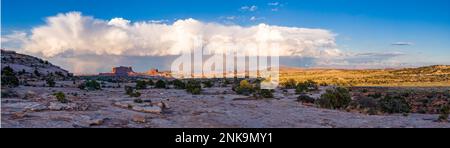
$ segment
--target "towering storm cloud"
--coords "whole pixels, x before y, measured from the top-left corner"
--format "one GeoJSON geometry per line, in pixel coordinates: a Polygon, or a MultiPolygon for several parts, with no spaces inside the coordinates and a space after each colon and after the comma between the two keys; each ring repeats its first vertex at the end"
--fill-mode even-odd
{"type": "Polygon", "coordinates": [[[247,27],[235,25],[225,25],[214,23],[207,23],[192,19],[179,20],[169,24],[156,23],[155,21],[134,22],[121,18],[114,18],[110,20],[103,20],[88,16],[84,16],[79,12],[68,12],[70,13],[60,14],[47,18],[45,25],[35,27],[23,42],[23,49],[27,52],[38,54],[47,57],[94,54],[95,55],[116,55],[139,56],[159,56],[178,55],[185,50],[191,50],[186,47],[193,47],[192,37],[201,37],[202,41],[203,47],[212,50],[222,50],[220,47],[231,44],[239,46],[243,50],[250,44],[260,43],[262,41],[280,44],[279,52],[281,56],[306,56],[310,57],[329,56],[336,56],[342,53],[336,47],[334,34],[327,30],[276,26],[261,24],[247,27]]]}
{"type": "Polygon", "coordinates": [[[1,37],[2,48],[36,56],[49,60],[76,74],[93,74],[108,71],[114,66],[126,65],[135,67],[139,71],[144,71],[153,68],[169,69],[171,61],[186,51],[198,49],[198,42],[204,51],[212,51],[216,53],[221,53],[231,47],[239,53],[259,54],[269,50],[272,46],[254,46],[263,43],[276,44],[281,58],[281,65],[309,67],[382,67],[399,65],[396,60],[404,56],[404,54],[390,54],[373,52],[365,53],[355,53],[348,51],[342,51],[338,49],[335,40],[336,35],[331,31],[324,29],[314,29],[294,27],[287,27],[262,24],[250,26],[227,25],[190,19],[177,20],[173,22],[148,20],[148,21],[133,22],[123,18],[115,18],[108,20],[98,19],[91,16],[84,16],[79,12],[68,12],[46,18],[45,24],[34,27],[31,31],[14,31],[1,37]],[[202,40],[194,43],[193,38],[202,40]],[[255,47],[259,49],[258,53],[255,47]]]}

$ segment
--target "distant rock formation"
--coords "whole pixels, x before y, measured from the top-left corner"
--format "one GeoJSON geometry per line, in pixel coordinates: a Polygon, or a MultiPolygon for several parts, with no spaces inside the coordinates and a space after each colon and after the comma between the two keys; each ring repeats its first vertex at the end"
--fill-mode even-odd
{"type": "Polygon", "coordinates": [[[112,72],[108,73],[101,73],[98,75],[103,76],[134,76],[138,75],[137,73],[133,71],[132,67],[129,67],[122,66],[118,67],[114,67],[112,68],[112,72]]]}
{"type": "Polygon", "coordinates": [[[115,75],[122,76],[126,76],[130,74],[134,73],[132,69],[132,67],[127,67],[122,66],[118,67],[114,67],[112,70],[112,71],[115,75]]]}
{"type": "Polygon", "coordinates": [[[16,53],[15,51],[10,51],[1,49],[1,68],[7,67],[11,67],[13,70],[19,77],[24,79],[35,78],[51,77],[56,79],[61,78],[69,77],[74,76],[66,70],[54,65],[49,62],[36,57],[31,56],[23,54],[16,53]]]}
{"type": "Polygon", "coordinates": [[[151,76],[155,76],[159,75],[159,70],[157,69],[152,69],[148,71],[147,70],[147,75],[151,76]]]}
{"type": "Polygon", "coordinates": [[[133,71],[132,67],[120,66],[118,67],[114,67],[112,68],[112,72],[106,73],[99,73],[99,76],[113,76],[111,77],[118,76],[120,77],[125,76],[140,76],[161,77],[170,77],[170,72],[162,72],[157,69],[155,69],[153,68],[148,71],[142,73],[136,72],[133,71]]]}

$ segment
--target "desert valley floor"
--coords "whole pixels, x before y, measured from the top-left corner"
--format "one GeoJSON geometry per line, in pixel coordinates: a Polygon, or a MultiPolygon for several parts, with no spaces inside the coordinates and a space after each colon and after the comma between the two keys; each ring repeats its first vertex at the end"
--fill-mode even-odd
{"type": "MultiPolygon", "coordinates": [[[[82,91],[75,87],[38,87],[20,86],[12,89],[19,94],[24,94],[16,97],[1,99],[1,126],[14,128],[27,127],[66,127],[71,128],[100,127],[113,127],[150,128],[167,127],[172,128],[185,127],[202,128],[206,127],[257,128],[261,127],[278,128],[298,127],[303,128],[326,128],[367,127],[383,127],[418,128],[427,127],[450,128],[450,122],[435,122],[439,115],[429,114],[411,114],[371,115],[335,110],[322,109],[305,105],[296,101],[296,97],[290,89],[288,93],[276,90],[274,99],[254,100],[244,96],[237,95],[229,88],[222,88],[216,87],[204,89],[201,95],[191,95],[184,90],[170,89],[146,89],[141,91],[143,103],[135,103],[133,98],[126,95],[123,88],[104,88],[99,91],[82,91]],[[64,104],[58,102],[52,94],[59,91],[65,92],[70,103],[64,104]]],[[[58,82],[58,84],[70,84],[71,80],[66,82],[58,82]]]]}

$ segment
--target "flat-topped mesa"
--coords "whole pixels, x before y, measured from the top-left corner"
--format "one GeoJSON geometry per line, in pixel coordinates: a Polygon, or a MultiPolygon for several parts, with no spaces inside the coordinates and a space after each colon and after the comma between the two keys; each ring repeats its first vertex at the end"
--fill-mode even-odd
{"type": "Polygon", "coordinates": [[[118,66],[120,67],[114,67],[112,68],[112,72],[106,73],[99,73],[99,76],[118,76],[122,77],[131,76],[129,77],[136,76],[144,76],[161,77],[168,77],[170,76],[163,72],[161,72],[157,69],[155,69],[153,68],[148,71],[142,73],[136,72],[134,72],[132,67],[122,66],[118,66]]]}
{"type": "Polygon", "coordinates": [[[132,67],[120,66],[118,67],[114,67],[112,68],[112,72],[108,73],[101,73],[98,75],[103,76],[129,76],[136,75],[136,74],[132,69],[132,67]]]}
{"type": "Polygon", "coordinates": [[[122,66],[118,67],[114,67],[112,70],[113,73],[118,76],[127,76],[134,73],[132,69],[132,67],[129,67],[122,66]]]}

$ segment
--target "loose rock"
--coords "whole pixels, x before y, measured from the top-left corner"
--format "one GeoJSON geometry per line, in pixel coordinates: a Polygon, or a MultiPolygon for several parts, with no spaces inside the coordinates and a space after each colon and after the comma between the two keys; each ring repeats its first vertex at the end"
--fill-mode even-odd
{"type": "Polygon", "coordinates": [[[138,115],[134,115],[132,119],[132,121],[140,123],[145,123],[146,122],[146,118],[144,116],[138,115]]]}
{"type": "Polygon", "coordinates": [[[162,112],[162,109],[158,106],[134,106],[133,105],[132,110],[140,112],[149,113],[156,113],[158,114],[162,112]]]}

